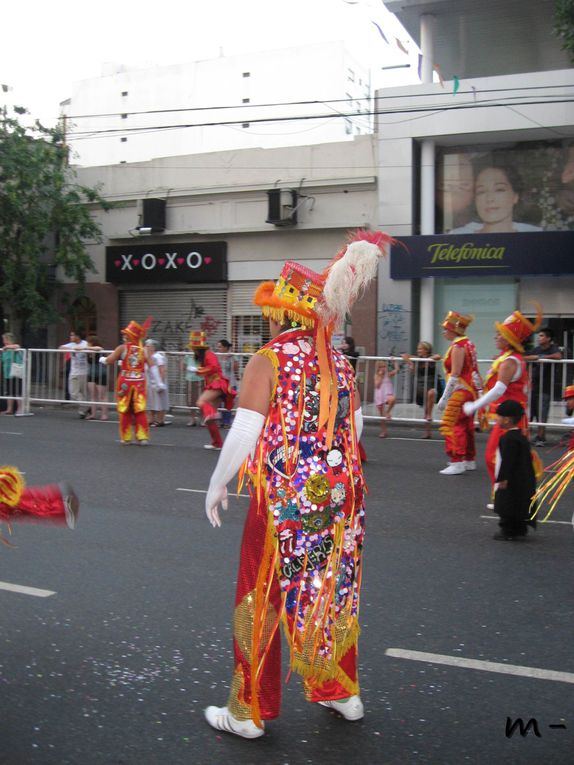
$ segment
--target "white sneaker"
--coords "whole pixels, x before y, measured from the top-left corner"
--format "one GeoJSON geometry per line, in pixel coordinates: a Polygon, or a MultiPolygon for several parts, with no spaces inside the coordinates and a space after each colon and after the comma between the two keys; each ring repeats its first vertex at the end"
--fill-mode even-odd
{"type": "Polygon", "coordinates": [[[75,528],[79,510],[79,500],[71,485],[67,482],[63,482],[58,485],[61,493],[64,506],[67,526],[71,529],[75,528]]]}
{"type": "Polygon", "coordinates": [[[463,462],[458,462],[454,463],[451,463],[444,469],[438,472],[445,475],[450,475],[461,474],[465,472],[465,467],[463,462]]]}
{"type": "Polygon", "coordinates": [[[222,447],[219,447],[212,444],[205,444],[204,447],[205,449],[214,450],[221,450],[222,447]]]}
{"type": "Polygon", "coordinates": [[[355,721],[364,718],[364,707],[359,695],[354,695],[345,700],[334,700],[317,702],[326,707],[332,708],[343,716],[347,721],[355,721]]]}
{"type": "Polygon", "coordinates": [[[221,707],[209,706],[204,711],[205,718],[209,725],[215,729],[234,734],[244,738],[251,739],[261,737],[264,733],[264,727],[258,728],[252,720],[237,720],[229,711],[227,707],[221,707]]]}
{"type": "Polygon", "coordinates": [[[148,440],[144,439],[142,439],[138,441],[139,446],[148,446],[148,440]]]}
{"type": "Polygon", "coordinates": [[[474,461],[464,461],[463,463],[465,470],[469,471],[473,471],[476,470],[476,462],[474,461]]]}
{"type": "Polygon", "coordinates": [[[494,505],[493,503],[489,503],[486,505],[486,509],[490,511],[493,511],[494,509],[494,505]]]}

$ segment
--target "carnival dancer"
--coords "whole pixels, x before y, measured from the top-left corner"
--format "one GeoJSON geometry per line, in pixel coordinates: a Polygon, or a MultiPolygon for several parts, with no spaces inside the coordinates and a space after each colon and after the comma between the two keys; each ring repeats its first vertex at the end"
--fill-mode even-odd
{"type": "Polygon", "coordinates": [[[227,507],[227,484],[247,457],[242,473],[251,481],[251,502],[243,533],[235,606],[234,627],[235,666],[227,707],[207,707],[205,717],[211,726],[249,739],[264,735],[264,721],[277,717],[280,710],[281,666],[279,625],[282,621],[290,652],[290,669],[303,676],[306,699],[334,709],[349,721],[364,717],[357,673],[358,620],[364,523],[364,484],[358,448],[363,416],[351,366],[341,351],[333,348],[330,339],[362,289],[376,276],[378,259],[391,239],[379,232],[358,232],[356,240],[344,248],[322,275],[294,262],[286,262],[277,283],[263,282],[253,298],[270,322],[272,340],[251,358],[244,372],[238,411],[211,479],[206,500],[206,513],[213,526],[220,526],[219,506],[227,507]]]}
{"type": "Polygon", "coordinates": [[[467,326],[473,321],[473,317],[460,314],[450,310],[442,323],[444,337],[450,341],[450,345],[445,355],[443,362],[447,380],[443,394],[437,404],[437,408],[442,414],[440,432],[445,438],[445,449],[450,462],[440,473],[444,475],[462,474],[469,470],[476,470],[476,451],[473,418],[465,413],[463,405],[476,399],[479,391],[482,387],[482,381],[479,372],[475,345],[466,335],[467,326]]]}
{"type": "MultiPolygon", "coordinates": [[[[574,426],[574,384],[572,385],[568,385],[564,390],[562,398],[565,403],[567,417],[562,419],[562,423],[567,425],[574,426]]],[[[574,430],[570,434],[569,438],[564,439],[567,445],[569,451],[574,451],[574,430]]]]}
{"type": "Polygon", "coordinates": [[[132,427],[135,432],[135,438],[140,445],[145,446],[149,441],[149,425],[146,413],[146,383],[145,370],[146,364],[154,380],[157,391],[165,390],[165,385],[161,380],[151,352],[142,344],[151,323],[151,318],[147,318],[143,325],[131,320],[127,327],[121,331],[122,342],[109,356],[99,358],[100,363],[111,365],[120,359],[121,365],[116,384],[116,398],[119,417],[119,428],[121,444],[126,445],[132,443],[132,427]]]}
{"type": "MultiPolygon", "coordinates": [[[[38,522],[65,525],[73,530],[75,526],[79,511],[79,501],[72,487],[67,482],[26,488],[24,479],[18,468],[11,466],[0,466],[0,522],[5,522],[9,524],[14,521],[38,522]]],[[[0,535],[0,541],[7,541],[0,535]]]]}
{"type": "MultiPolygon", "coordinates": [[[[209,348],[205,330],[190,331],[188,347],[193,351],[197,366],[196,371],[204,380],[204,388],[196,403],[200,410],[211,437],[211,443],[203,446],[207,449],[221,449],[223,444],[218,421],[221,417],[217,407],[221,402],[229,412],[233,407],[236,391],[231,387],[227,378],[223,374],[217,356],[209,348]]],[[[188,366],[188,370],[193,368],[188,366]]]]}
{"type": "MultiPolygon", "coordinates": [[[[476,400],[467,402],[463,407],[466,414],[471,416],[480,409],[490,405],[490,418],[495,415],[497,405],[507,400],[517,401],[526,413],[528,397],[528,374],[523,355],[524,351],[523,343],[532,333],[536,332],[541,323],[542,317],[540,310],[534,323],[525,318],[521,312],[516,310],[501,323],[496,322],[495,344],[500,353],[493,363],[486,377],[485,384],[486,392],[476,400]]],[[[498,443],[503,431],[497,422],[493,427],[488,440],[485,452],[485,460],[492,486],[495,482],[495,466],[498,443]]],[[[528,436],[528,421],[525,413],[519,425],[524,435],[528,436]]],[[[493,509],[493,505],[488,505],[489,509],[493,509]]]]}

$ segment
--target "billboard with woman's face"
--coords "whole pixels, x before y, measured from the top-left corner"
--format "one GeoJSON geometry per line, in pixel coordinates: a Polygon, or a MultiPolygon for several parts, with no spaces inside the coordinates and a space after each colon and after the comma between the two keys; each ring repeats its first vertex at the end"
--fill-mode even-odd
{"type": "Polygon", "coordinates": [[[452,147],[438,149],[436,170],[436,233],[463,234],[574,230],[574,140],[491,145],[452,147]]]}

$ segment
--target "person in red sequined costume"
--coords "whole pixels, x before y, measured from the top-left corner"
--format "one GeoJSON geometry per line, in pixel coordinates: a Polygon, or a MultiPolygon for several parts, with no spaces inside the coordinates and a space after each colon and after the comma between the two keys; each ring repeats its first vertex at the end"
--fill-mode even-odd
{"type": "Polygon", "coordinates": [[[220,526],[219,506],[227,507],[227,484],[247,457],[241,475],[250,481],[251,501],[242,539],[234,618],[234,672],[227,706],[206,708],[206,720],[213,728],[251,739],[264,734],[264,721],[278,717],[281,700],[281,654],[279,625],[282,621],[290,652],[290,669],[303,676],[306,700],[334,709],[349,721],[364,717],[357,673],[358,622],[364,531],[364,483],[358,446],[363,421],[352,368],[342,352],[331,347],[331,334],[362,290],[377,273],[378,260],[390,238],[383,234],[361,232],[357,239],[342,250],[324,274],[318,274],[299,264],[287,261],[276,284],[269,282],[260,285],[253,299],[270,322],[272,340],[249,361],[242,381],[238,411],[211,479],[206,500],[206,513],[213,526],[220,526]]]}

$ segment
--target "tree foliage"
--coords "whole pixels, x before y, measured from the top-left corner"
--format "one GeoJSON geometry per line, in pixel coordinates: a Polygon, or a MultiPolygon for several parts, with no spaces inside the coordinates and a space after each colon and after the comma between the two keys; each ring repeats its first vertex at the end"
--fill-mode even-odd
{"type": "Polygon", "coordinates": [[[569,54],[571,62],[574,63],[574,0],[557,0],[554,21],[554,33],[561,41],[561,47],[569,54]]]}
{"type": "Polygon", "coordinates": [[[59,285],[55,277],[58,269],[82,291],[87,271],[95,271],[94,265],[86,250],[86,242],[101,242],[101,228],[90,212],[94,207],[109,208],[97,189],[77,184],[75,172],[67,165],[67,148],[60,128],[46,128],[36,121],[32,128],[24,126],[21,120],[27,113],[25,109],[14,107],[15,117],[8,116],[6,109],[0,111],[0,314],[9,319],[12,326],[25,324],[31,328],[39,328],[56,319],[55,296],[59,285]]]}

